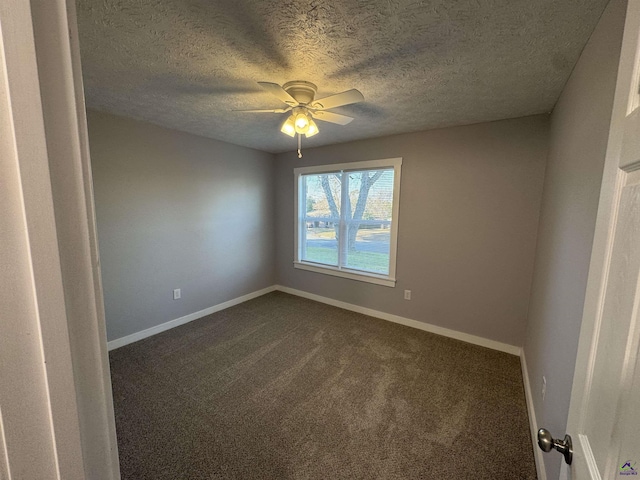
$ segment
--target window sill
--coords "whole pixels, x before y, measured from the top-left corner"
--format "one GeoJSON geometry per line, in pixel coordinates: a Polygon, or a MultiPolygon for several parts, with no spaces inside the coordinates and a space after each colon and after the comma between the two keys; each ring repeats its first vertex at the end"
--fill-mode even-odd
{"type": "Polygon", "coordinates": [[[336,276],[369,283],[390,287],[395,287],[396,283],[396,280],[387,276],[379,275],[372,273],[359,272],[351,270],[340,269],[327,266],[321,266],[304,262],[294,262],[294,266],[295,268],[328,275],[336,276]]]}

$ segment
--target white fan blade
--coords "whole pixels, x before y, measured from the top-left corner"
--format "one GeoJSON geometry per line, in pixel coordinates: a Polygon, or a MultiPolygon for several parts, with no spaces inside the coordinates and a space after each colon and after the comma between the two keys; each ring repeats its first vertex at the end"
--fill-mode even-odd
{"type": "Polygon", "coordinates": [[[316,111],[311,113],[311,115],[318,120],[337,124],[342,125],[346,125],[352,121],[354,118],[343,115],[335,113],[323,111],[316,111]]]}
{"type": "Polygon", "coordinates": [[[283,102],[289,105],[294,106],[298,105],[298,102],[278,84],[267,82],[258,82],[259,85],[273,95],[279,99],[283,102]]]}
{"type": "Polygon", "coordinates": [[[242,110],[235,110],[233,111],[238,112],[261,113],[285,113],[292,109],[291,108],[290,106],[289,108],[281,109],[264,109],[242,110]]]}
{"type": "Polygon", "coordinates": [[[364,101],[364,97],[362,93],[355,89],[352,89],[344,92],[312,101],[311,108],[319,110],[324,110],[364,101]]]}

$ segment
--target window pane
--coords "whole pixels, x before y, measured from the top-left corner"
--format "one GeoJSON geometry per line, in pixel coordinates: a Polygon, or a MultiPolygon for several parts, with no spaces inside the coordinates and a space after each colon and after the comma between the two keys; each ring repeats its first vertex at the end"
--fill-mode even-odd
{"type": "Polygon", "coordinates": [[[347,249],[346,260],[346,267],[376,273],[385,274],[389,274],[390,231],[390,223],[368,223],[366,224],[351,223],[348,228],[349,245],[347,249]]]}
{"type": "Polygon", "coordinates": [[[303,187],[306,194],[304,201],[306,209],[302,235],[302,260],[334,266],[338,266],[338,245],[337,234],[339,228],[341,189],[341,173],[330,173],[328,174],[316,174],[303,176],[303,187]]]}
{"type": "Polygon", "coordinates": [[[306,193],[305,203],[306,207],[306,216],[317,218],[333,218],[337,222],[340,216],[341,200],[341,173],[330,173],[328,174],[316,174],[303,176],[303,183],[306,193]]]}
{"type": "Polygon", "coordinates": [[[304,243],[302,260],[329,265],[338,266],[338,244],[336,232],[338,226],[337,222],[334,226],[324,224],[323,222],[317,222],[320,226],[316,227],[313,222],[311,223],[307,222],[306,235],[304,243]]]}
{"type": "Polygon", "coordinates": [[[344,174],[349,176],[349,187],[350,219],[359,220],[385,220],[390,221],[392,216],[394,173],[393,168],[381,170],[353,171],[344,174]]]}
{"type": "Polygon", "coordinates": [[[349,176],[349,201],[350,205],[347,221],[347,237],[345,246],[346,256],[345,267],[383,274],[389,274],[390,228],[390,223],[392,218],[394,169],[373,170],[353,171],[344,174],[349,176]]]}

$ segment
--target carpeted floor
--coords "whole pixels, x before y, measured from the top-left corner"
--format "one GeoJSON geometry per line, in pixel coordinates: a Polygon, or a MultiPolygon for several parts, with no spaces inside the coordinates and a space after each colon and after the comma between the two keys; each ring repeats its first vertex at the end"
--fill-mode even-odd
{"type": "Polygon", "coordinates": [[[536,479],[519,358],[282,293],[275,292],[116,350],[110,355],[122,479],[480,479],[536,479]]]}

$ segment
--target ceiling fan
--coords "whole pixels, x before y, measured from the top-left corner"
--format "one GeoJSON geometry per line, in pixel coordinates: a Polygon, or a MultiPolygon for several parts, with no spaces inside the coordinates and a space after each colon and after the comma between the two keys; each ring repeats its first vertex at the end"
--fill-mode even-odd
{"type": "Polygon", "coordinates": [[[317,89],[316,85],[306,81],[297,80],[286,83],[282,86],[275,83],[265,82],[257,82],[260,86],[286,104],[287,108],[275,109],[240,110],[240,112],[265,113],[291,113],[280,127],[282,132],[292,137],[298,134],[298,158],[302,157],[300,149],[301,138],[303,134],[308,138],[320,132],[313,119],[341,125],[346,125],[354,119],[348,116],[327,111],[333,108],[364,101],[364,96],[358,90],[354,89],[319,99],[314,99],[317,89]]]}

